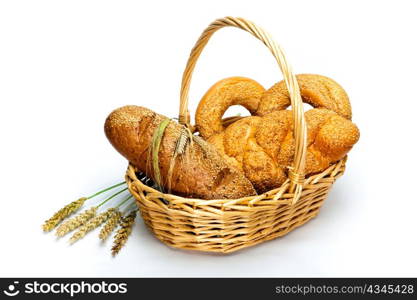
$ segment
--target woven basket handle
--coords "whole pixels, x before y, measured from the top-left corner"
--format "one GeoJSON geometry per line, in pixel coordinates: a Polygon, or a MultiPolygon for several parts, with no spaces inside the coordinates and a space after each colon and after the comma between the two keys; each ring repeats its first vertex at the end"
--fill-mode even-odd
{"type": "Polygon", "coordinates": [[[293,165],[289,169],[289,178],[291,182],[290,188],[290,192],[294,193],[293,204],[298,200],[301,194],[304,177],[304,168],[306,152],[306,128],[303,109],[303,105],[298,84],[295,76],[292,72],[290,65],[287,62],[283,50],[272,39],[269,34],[262,29],[251,22],[242,18],[226,17],[212,22],[203,32],[191,51],[186,67],[183,74],[180,96],[180,101],[179,122],[186,126],[190,126],[190,120],[188,106],[189,90],[193,72],[197,61],[202,51],[213,34],[221,28],[230,26],[241,29],[250,33],[265,44],[274,56],[283,75],[290,96],[294,120],[295,153],[293,165]]]}

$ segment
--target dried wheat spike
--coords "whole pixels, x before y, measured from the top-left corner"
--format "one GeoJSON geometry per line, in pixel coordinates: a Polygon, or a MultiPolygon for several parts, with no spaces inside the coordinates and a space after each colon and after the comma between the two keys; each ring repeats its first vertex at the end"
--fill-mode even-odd
{"type": "Polygon", "coordinates": [[[115,211],[115,208],[109,208],[109,209],[91,219],[79,228],[79,230],[73,234],[69,241],[71,244],[77,241],[82,238],[89,232],[95,229],[105,222],[115,211]]]}
{"type": "Polygon", "coordinates": [[[207,153],[208,152],[207,147],[207,142],[203,141],[205,140],[199,136],[195,135],[192,136],[194,142],[198,145],[199,145],[202,150],[207,153]]]}
{"type": "Polygon", "coordinates": [[[178,155],[182,155],[185,151],[185,149],[189,141],[189,136],[187,131],[186,130],[182,130],[180,135],[176,142],[175,153],[178,155]]]}
{"type": "Polygon", "coordinates": [[[123,217],[120,226],[121,227],[117,232],[114,238],[113,246],[111,250],[112,251],[112,255],[114,256],[119,253],[121,249],[125,244],[126,243],[129,236],[131,234],[133,225],[137,214],[137,210],[135,210],[131,212],[125,217],[123,217]]]}
{"type": "Polygon", "coordinates": [[[88,198],[84,197],[70,203],[55,213],[50,219],[46,220],[42,227],[44,232],[48,232],[55,228],[60,222],[78,210],[84,203],[88,198]]]}
{"type": "Polygon", "coordinates": [[[101,230],[99,234],[99,238],[103,241],[105,241],[110,235],[118,224],[121,219],[122,215],[120,211],[119,210],[115,210],[111,216],[110,216],[105,224],[101,230]]]}
{"type": "Polygon", "coordinates": [[[62,224],[57,228],[56,235],[60,237],[64,236],[64,235],[73,230],[83,225],[89,220],[95,216],[97,211],[97,207],[92,207],[89,209],[84,211],[78,215],[70,219],[62,224]]]}

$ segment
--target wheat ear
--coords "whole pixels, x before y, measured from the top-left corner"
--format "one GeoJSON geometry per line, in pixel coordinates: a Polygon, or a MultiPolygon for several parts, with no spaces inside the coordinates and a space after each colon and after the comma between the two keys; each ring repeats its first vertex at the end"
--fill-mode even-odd
{"type": "Polygon", "coordinates": [[[104,242],[118,224],[122,216],[121,212],[118,210],[119,208],[133,197],[132,195],[129,195],[115,207],[112,213],[109,217],[106,223],[100,232],[99,237],[104,242]]]}
{"type": "Polygon", "coordinates": [[[77,228],[83,225],[89,220],[95,216],[97,211],[97,207],[91,207],[91,208],[84,211],[78,215],[70,219],[59,226],[56,231],[56,235],[60,237],[61,237],[72,231],[77,228]]]}
{"type": "Polygon", "coordinates": [[[172,192],[171,191],[172,180],[173,172],[176,162],[178,155],[182,155],[185,151],[186,147],[188,144],[190,140],[188,133],[186,130],[181,130],[180,134],[176,142],[175,150],[171,159],[168,171],[167,180],[168,193],[172,192]]]}
{"type": "Polygon", "coordinates": [[[113,256],[117,255],[121,249],[126,243],[128,238],[132,231],[133,224],[134,224],[137,213],[137,210],[134,210],[131,212],[126,216],[122,218],[120,226],[121,227],[117,232],[114,238],[113,246],[111,250],[113,256]]]}
{"type": "Polygon", "coordinates": [[[91,219],[79,228],[79,230],[73,234],[69,241],[71,244],[77,241],[82,238],[89,232],[95,229],[105,222],[116,210],[115,208],[109,208],[109,209],[91,219]]]}
{"type": "Polygon", "coordinates": [[[204,153],[208,153],[207,143],[204,139],[199,136],[195,135],[193,135],[193,140],[196,144],[200,146],[200,147],[203,151],[204,153]]]}
{"type": "Polygon", "coordinates": [[[53,215],[50,219],[46,220],[44,224],[42,225],[43,231],[48,232],[53,229],[66,218],[72,214],[80,209],[86,201],[95,197],[103,193],[122,185],[127,183],[124,181],[119,183],[103,189],[88,197],[83,197],[77,200],[70,203],[61,209],[53,215]]]}
{"type": "Polygon", "coordinates": [[[50,219],[46,220],[42,227],[44,232],[48,232],[55,228],[60,222],[78,210],[84,203],[88,198],[84,197],[70,203],[55,213],[50,219]]]}
{"type": "Polygon", "coordinates": [[[110,235],[118,224],[122,216],[121,212],[119,210],[115,210],[114,212],[109,218],[101,230],[99,234],[99,238],[103,241],[105,241],[110,235]]]}

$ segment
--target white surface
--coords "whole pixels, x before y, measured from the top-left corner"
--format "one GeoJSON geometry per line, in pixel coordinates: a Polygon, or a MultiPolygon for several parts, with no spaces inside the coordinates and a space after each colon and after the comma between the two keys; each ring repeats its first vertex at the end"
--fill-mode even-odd
{"type": "MultiPolygon", "coordinates": [[[[187,1],[1,1],[0,6],[0,57],[1,145],[0,276],[19,276],[417,276],[416,210],[417,206],[415,187],[416,94],[417,46],[415,36],[416,21],[414,1],[187,1]],[[102,128],[105,117],[113,109],[126,104],[142,105],[174,118],[178,111],[178,98],[181,75],[189,52],[202,30],[214,19],[226,15],[243,16],[266,28],[284,48],[295,71],[299,73],[318,73],[332,77],[343,85],[351,97],[355,121],[361,129],[361,139],[350,154],[347,172],[335,185],[318,218],[286,236],[231,255],[214,255],[174,250],[157,241],[139,220],[127,245],[114,260],[109,253],[110,243],[100,245],[95,232],[73,246],[41,231],[40,225],[50,214],[72,200],[118,181],[124,176],[126,162],[107,142],[102,128]]],[[[207,88],[217,80],[234,75],[248,76],[268,87],[281,78],[272,57],[263,45],[248,34],[234,29],[226,29],[216,34],[198,63],[191,91],[192,111],[207,88]]]]}

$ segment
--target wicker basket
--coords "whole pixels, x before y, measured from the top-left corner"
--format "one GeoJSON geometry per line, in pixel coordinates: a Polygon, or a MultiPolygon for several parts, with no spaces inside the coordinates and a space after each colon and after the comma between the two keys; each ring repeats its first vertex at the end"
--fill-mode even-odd
{"type": "Polygon", "coordinates": [[[126,180],[130,191],[136,199],[144,221],[158,239],[171,246],[184,249],[228,253],[282,236],[316,216],[333,183],[344,172],[346,158],[332,165],[323,172],[304,178],[303,173],[306,151],[306,128],[301,97],[296,79],[291,70],[280,47],[262,29],[250,22],[241,18],[226,17],[212,22],[202,34],[192,50],[183,75],[180,102],[179,122],[190,128],[188,106],[188,93],[193,70],[200,54],[212,35],[221,28],[231,26],[247,31],[260,40],[269,48],[278,63],[290,94],[294,117],[295,154],[293,165],[289,167],[289,179],[280,187],[260,195],[234,199],[207,200],[186,198],[170,194],[166,194],[152,188],[152,182],[137,171],[131,164],[127,167],[126,180]]]}

